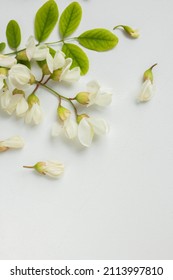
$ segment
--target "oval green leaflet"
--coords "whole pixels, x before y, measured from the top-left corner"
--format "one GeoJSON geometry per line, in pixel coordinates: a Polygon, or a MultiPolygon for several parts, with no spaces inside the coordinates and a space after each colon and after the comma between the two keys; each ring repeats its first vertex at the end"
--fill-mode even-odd
{"type": "Polygon", "coordinates": [[[13,49],[17,49],[18,45],[19,46],[21,42],[21,33],[20,28],[18,24],[15,20],[10,20],[7,26],[6,30],[6,34],[7,40],[9,47],[13,49]]]}
{"type": "Polygon", "coordinates": [[[95,29],[89,30],[81,34],[77,39],[80,44],[84,47],[95,51],[107,51],[115,47],[118,43],[118,37],[108,30],[106,29],[100,28],[95,29]]]}
{"type": "Polygon", "coordinates": [[[5,42],[1,42],[0,45],[0,52],[1,52],[5,49],[6,45],[5,42]]]}
{"type": "Polygon", "coordinates": [[[66,8],[61,15],[59,23],[59,29],[61,37],[64,38],[69,36],[76,30],[79,25],[81,21],[82,15],[82,9],[78,2],[73,2],[68,6],[66,8]]]}
{"type": "Polygon", "coordinates": [[[57,4],[56,3],[54,0],[48,0],[37,12],[35,18],[34,26],[35,30],[35,37],[38,41],[39,43],[45,41],[49,36],[53,30],[58,20],[59,13],[57,4]]]}
{"type": "Polygon", "coordinates": [[[72,68],[77,66],[80,67],[81,73],[81,75],[85,75],[88,72],[89,68],[89,61],[87,56],[83,50],[79,47],[73,44],[65,43],[63,46],[62,50],[66,55],[66,57],[68,57],[72,58],[73,62],[72,64],[72,68]]]}

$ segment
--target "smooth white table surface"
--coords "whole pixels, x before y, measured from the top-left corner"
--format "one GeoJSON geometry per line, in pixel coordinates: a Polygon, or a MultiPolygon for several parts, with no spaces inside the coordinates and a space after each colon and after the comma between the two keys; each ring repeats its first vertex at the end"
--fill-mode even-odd
{"type": "MultiPolygon", "coordinates": [[[[44,122],[40,125],[35,127],[24,125],[23,120],[8,116],[4,113],[0,112],[0,138],[3,139],[18,134],[24,137],[26,141],[25,149],[18,151],[9,151],[0,155],[0,259],[173,259],[173,96],[173,2],[169,0],[147,0],[143,1],[135,0],[108,1],[92,0],[80,0],[83,10],[83,20],[75,35],[79,34],[88,29],[99,27],[111,29],[116,25],[121,24],[129,25],[140,30],[141,35],[138,40],[130,40],[120,29],[115,32],[119,38],[119,44],[115,49],[106,53],[98,53],[86,50],[90,60],[90,69],[89,73],[69,89],[65,88],[63,93],[78,92],[90,80],[97,79],[103,86],[112,88],[113,96],[113,101],[110,107],[103,110],[97,109],[96,113],[105,118],[110,123],[110,131],[108,136],[96,139],[90,149],[86,149],[67,141],[62,138],[52,139],[50,133],[52,123],[56,120],[55,111],[57,106],[54,96],[42,91],[39,95],[45,114],[44,122]],[[33,170],[25,170],[21,166],[48,159],[56,159],[62,161],[66,168],[63,177],[58,180],[53,180],[37,175],[33,170]],[[150,102],[143,104],[137,104],[136,100],[142,81],[143,72],[157,61],[158,65],[153,70],[157,92],[150,102]]],[[[1,0],[1,15],[0,19],[1,29],[1,42],[5,37],[5,27],[10,19],[15,19],[20,23],[23,34],[23,47],[28,37],[33,33],[33,19],[37,9],[45,2],[41,0],[1,0]]],[[[57,1],[60,12],[72,1],[57,1]]],[[[54,30],[49,40],[56,40],[58,31],[54,30]]]]}

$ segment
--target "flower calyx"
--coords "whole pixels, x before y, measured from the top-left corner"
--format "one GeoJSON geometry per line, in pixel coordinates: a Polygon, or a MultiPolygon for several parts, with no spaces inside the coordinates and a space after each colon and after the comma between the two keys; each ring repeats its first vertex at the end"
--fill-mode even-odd
{"type": "Polygon", "coordinates": [[[69,118],[71,113],[70,110],[60,105],[59,105],[57,110],[58,116],[61,121],[65,121],[69,118]]]}
{"type": "Polygon", "coordinates": [[[144,81],[148,80],[152,81],[150,82],[153,83],[153,74],[152,70],[157,64],[156,62],[155,64],[150,67],[150,68],[145,71],[143,75],[143,79],[144,81]]]}
{"type": "Polygon", "coordinates": [[[86,92],[79,92],[75,97],[74,99],[79,103],[83,105],[88,105],[90,101],[90,93],[86,92]]]}

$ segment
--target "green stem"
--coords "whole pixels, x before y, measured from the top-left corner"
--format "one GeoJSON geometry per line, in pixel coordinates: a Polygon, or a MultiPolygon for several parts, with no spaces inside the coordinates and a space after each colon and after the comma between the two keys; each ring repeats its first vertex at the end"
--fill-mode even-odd
{"type": "Polygon", "coordinates": [[[113,30],[115,30],[115,29],[120,27],[124,28],[124,25],[118,25],[114,27],[113,30]]]}
{"type": "Polygon", "coordinates": [[[151,71],[156,65],[157,67],[157,63],[156,63],[150,67],[151,71]]]}
{"type": "Polygon", "coordinates": [[[58,97],[61,102],[61,99],[63,99],[68,102],[70,103],[74,110],[76,118],[77,118],[78,115],[77,110],[77,109],[71,100],[71,99],[60,94],[56,91],[51,88],[43,83],[40,83],[41,86],[47,89],[51,92],[56,96],[58,97]]]}
{"type": "MultiPolygon", "coordinates": [[[[48,45],[53,45],[61,43],[65,43],[64,39],[61,40],[52,42],[48,43],[50,42],[44,44],[48,45]]],[[[73,40],[77,40],[77,37],[71,37],[73,38],[68,38],[65,40],[69,41],[73,40]]]]}
{"type": "Polygon", "coordinates": [[[41,81],[36,81],[36,83],[37,83],[35,88],[32,93],[32,94],[36,94],[35,93],[39,87],[41,82],[43,81],[44,77],[44,76],[43,74],[40,80],[41,81]]]}

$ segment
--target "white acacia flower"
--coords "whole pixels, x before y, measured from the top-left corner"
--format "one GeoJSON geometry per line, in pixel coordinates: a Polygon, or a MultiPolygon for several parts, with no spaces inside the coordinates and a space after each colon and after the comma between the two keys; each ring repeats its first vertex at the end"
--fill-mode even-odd
{"type": "Polygon", "coordinates": [[[14,56],[12,56],[4,55],[0,54],[0,67],[3,67],[10,68],[17,63],[17,61],[14,56]]]}
{"type": "Polygon", "coordinates": [[[28,124],[32,124],[32,123],[37,125],[38,124],[42,121],[43,117],[43,112],[41,107],[38,103],[34,103],[28,110],[25,115],[25,123],[28,124]]]}
{"type": "Polygon", "coordinates": [[[69,117],[69,118],[64,121],[62,125],[61,124],[57,122],[53,124],[51,133],[53,137],[59,136],[59,135],[62,131],[68,139],[74,139],[77,135],[77,129],[78,125],[77,124],[74,120],[69,117]]]}
{"type": "Polygon", "coordinates": [[[62,69],[61,75],[60,76],[59,81],[63,81],[70,82],[70,83],[78,81],[80,77],[80,69],[79,67],[75,67],[70,70],[71,64],[72,66],[72,60],[71,58],[67,58],[65,61],[65,63],[62,69]]]}
{"type": "Polygon", "coordinates": [[[14,149],[23,148],[24,144],[24,139],[22,137],[18,136],[14,136],[12,137],[2,141],[0,141],[0,152],[5,151],[9,149],[14,149]]]}
{"type": "Polygon", "coordinates": [[[94,134],[99,135],[103,135],[107,133],[108,131],[108,126],[105,120],[97,118],[89,117],[83,117],[78,126],[78,138],[81,144],[87,147],[88,147],[91,145],[93,138],[94,134]]]}
{"type": "Polygon", "coordinates": [[[105,90],[101,88],[98,82],[94,80],[94,81],[89,82],[87,85],[87,90],[86,92],[82,92],[77,94],[76,99],[79,103],[89,106],[93,105],[94,104],[101,106],[106,106],[110,104],[112,100],[112,94],[105,89],[105,90]]]}
{"type": "Polygon", "coordinates": [[[47,160],[49,161],[42,162],[38,162],[33,166],[24,166],[24,168],[33,168],[39,173],[43,175],[46,175],[53,178],[58,178],[64,171],[64,165],[61,163],[55,160],[47,160]]]}
{"type": "Polygon", "coordinates": [[[6,90],[5,88],[0,96],[0,104],[2,109],[6,111],[9,105],[10,101],[12,97],[12,95],[8,89],[6,87],[6,90]]]}
{"type": "Polygon", "coordinates": [[[138,97],[138,101],[141,102],[146,102],[150,100],[153,96],[155,92],[155,87],[151,81],[152,80],[147,79],[143,82],[142,87],[140,93],[138,97]]]}
{"type": "Polygon", "coordinates": [[[29,62],[31,59],[35,59],[37,61],[41,61],[46,59],[48,54],[49,54],[49,48],[45,45],[41,45],[37,46],[35,45],[35,41],[33,36],[30,36],[26,44],[26,54],[28,58],[29,62]]]}
{"type": "Polygon", "coordinates": [[[28,104],[28,103],[25,98],[23,94],[14,94],[16,95],[12,95],[10,99],[9,103],[6,109],[7,113],[11,115],[15,110],[17,116],[20,117],[24,116],[24,115],[27,111],[29,107],[28,104]]]}
{"type": "Polygon", "coordinates": [[[47,58],[47,61],[48,67],[51,73],[53,73],[54,70],[61,69],[65,64],[65,54],[61,51],[58,50],[53,58],[51,55],[47,58]]]}
{"type": "Polygon", "coordinates": [[[9,81],[15,88],[19,89],[23,89],[28,85],[33,83],[34,81],[34,76],[32,74],[30,69],[24,65],[20,64],[17,64],[13,66],[12,67],[9,71],[9,75],[8,77],[9,81]]]}

